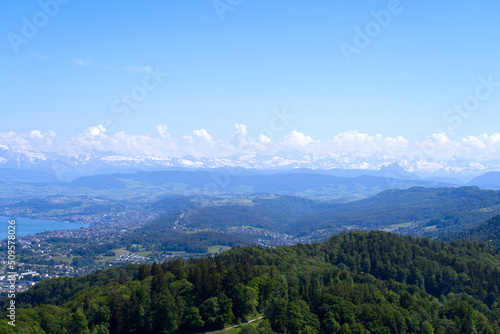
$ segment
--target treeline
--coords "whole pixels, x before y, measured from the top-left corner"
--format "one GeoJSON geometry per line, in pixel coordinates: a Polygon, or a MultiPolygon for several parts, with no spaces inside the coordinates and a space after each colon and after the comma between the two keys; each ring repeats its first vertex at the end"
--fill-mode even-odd
{"type": "Polygon", "coordinates": [[[377,231],[366,233],[362,232],[344,233],[332,237],[324,243],[265,249],[254,246],[237,248],[213,257],[173,261],[151,265],[133,265],[97,272],[82,278],[62,278],[41,282],[17,297],[16,328],[3,326],[7,333],[177,333],[218,329],[262,314],[266,317],[255,331],[262,334],[284,333],[500,333],[499,287],[500,281],[500,256],[496,248],[486,243],[457,241],[450,243],[422,238],[405,237],[377,231]]]}

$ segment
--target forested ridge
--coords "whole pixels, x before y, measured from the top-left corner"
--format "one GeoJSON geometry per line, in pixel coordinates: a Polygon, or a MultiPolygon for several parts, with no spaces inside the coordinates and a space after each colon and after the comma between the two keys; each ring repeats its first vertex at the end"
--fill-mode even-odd
{"type": "Polygon", "coordinates": [[[257,329],[258,333],[499,333],[500,313],[498,309],[500,274],[500,256],[496,248],[486,243],[455,241],[450,243],[373,231],[368,233],[363,232],[343,233],[321,243],[269,249],[250,247],[235,248],[225,253],[212,257],[172,261],[160,264],[119,267],[78,278],[59,278],[41,282],[26,292],[17,296],[17,310],[16,327],[8,326],[5,319],[0,323],[3,333],[181,333],[219,328],[262,313],[266,318],[257,329]]]}
{"type": "MultiPolygon", "coordinates": [[[[165,214],[149,223],[141,227],[129,234],[124,236],[119,242],[124,247],[134,244],[140,244],[144,245],[146,249],[157,251],[183,251],[189,253],[206,253],[209,246],[217,245],[228,246],[248,245],[252,242],[237,236],[215,231],[198,231],[190,233],[184,233],[183,231],[174,229],[175,223],[183,212],[193,208],[194,204],[187,199],[182,198],[173,198],[176,202],[175,206],[169,202],[170,212],[165,214]]],[[[160,201],[162,206],[167,201],[160,201]]]]}
{"type": "MultiPolygon", "coordinates": [[[[335,229],[358,228],[378,229],[399,224],[409,224],[419,228],[409,229],[405,232],[420,235],[437,236],[461,231],[479,225],[491,216],[500,214],[500,191],[485,190],[470,186],[456,188],[452,187],[432,188],[415,187],[403,190],[389,189],[369,198],[345,203],[323,202],[292,196],[278,196],[274,198],[253,198],[250,206],[246,203],[229,204],[218,206],[196,206],[185,199],[177,198],[177,208],[182,207],[187,214],[180,222],[191,228],[222,228],[241,225],[247,225],[295,235],[302,235],[323,229],[335,229]]],[[[173,208],[172,203],[167,199],[154,204],[155,206],[173,208]]],[[[158,220],[168,221],[170,210],[166,218],[158,220]]]]}
{"type": "Polygon", "coordinates": [[[450,187],[434,188],[413,187],[405,190],[392,189],[386,190],[370,198],[352,202],[333,205],[322,213],[305,220],[301,220],[291,224],[292,229],[302,229],[309,230],[341,226],[377,227],[410,222],[421,222],[425,226],[434,226],[426,234],[434,236],[460,231],[478,225],[495,214],[500,214],[500,191],[485,190],[474,187],[464,187],[454,188],[450,187]]]}
{"type": "Polygon", "coordinates": [[[442,236],[440,239],[447,241],[456,240],[463,240],[482,241],[490,243],[496,247],[500,247],[500,215],[496,215],[482,224],[476,227],[468,229],[464,231],[447,235],[442,236]]]}

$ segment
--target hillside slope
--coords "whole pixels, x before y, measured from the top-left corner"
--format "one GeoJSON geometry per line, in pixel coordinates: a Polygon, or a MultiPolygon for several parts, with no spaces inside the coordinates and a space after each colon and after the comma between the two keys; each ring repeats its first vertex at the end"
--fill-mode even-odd
{"type": "MultiPolygon", "coordinates": [[[[500,256],[496,248],[485,243],[432,241],[428,238],[405,237],[378,231],[368,233],[358,232],[334,236],[324,243],[266,249],[255,247],[236,248],[214,257],[172,261],[158,265],[133,265],[101,271],[79,278],[61,278],[43,281],[17,297],[16,328],[8,326],[5,315],[0,322],[4,333],[101,333],[181,333],[219,329],[226,324],[233,324],[239,319],[249,319],[263,313],[267,318],[258,327],[260,333],[500,333],[500,310],[497,306],[500,299],[500,256]]],[[[4,310],[8,301],[4,299],[1,306],[4,310]]]]}
{"type": "Polygon", "coordinates": [[[496,189],[500,189],[500,172],[488,172],[484,174],[476,177],[467,183],[467,185],[476,186],[483,188],[496,189]]]}
{"type": "Polygon", "coordinates": [[[369,198],[353,202],[334,205],[318,215],[303,221],[298,221],[292,225],[292,229],[303,229],[308,230],[346,226],[357,228],[382,228],[399,224],[411,224],[405,233],[436,235],[453,231],[459,231],[478,224],[495,214],[500,214],[500,191],[482,190],[476,187],[444,188],[431,188],[415,187],[404,190],[391,189],[369,198]]]}
{"type": "Polygon", "coordinates": [[[345,203],[322,202],[289,196],[281,196],[265,199],[254,198],[250,203],[230,203],[218,206],[198,207],[188,211],[182,223],[193,228],[221,228],[247,225],[296,235],[324,229],[340,230],[349,228],[354,229],[395,229],[395,226],[401,225],[397,231],[405,234],[434,236],[467,229],[478,225],[495,214],[500,214],[500,191],[483,190],[476,187],[444,188],[432,188],[415,187],[403,190],[391,189],[366,199],[345,203]]]}
{"type": "Polygon", "coordinates": [[[490,243],[497,247],[500,247],[500,215],[496,215],[482,224],[476,227],[457,233],[442,236],[441,239],[446,241],[459,240],[482,241],[490,243]]]}

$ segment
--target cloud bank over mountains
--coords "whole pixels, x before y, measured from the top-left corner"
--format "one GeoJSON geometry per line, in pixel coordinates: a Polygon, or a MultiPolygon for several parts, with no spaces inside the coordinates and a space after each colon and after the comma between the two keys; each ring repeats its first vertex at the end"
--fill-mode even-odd
{"type": "Polygon", "coordinates": [[[126,157],[147,156],[161,159],[190,157],[199,158],[213,158],[245,164],[252,162],[254,168],[266,168],[258,164],[263,157],[275,167],[343,168],[375,169],[396,162],[409,171],[432,172],[438,170],[459,171],[465,168],[475,168],[479,171],[496,170],[500,163],[500,134],[496,133],[452,139],[445,133],[435,133],[418,142],[412,142],[402,137],[389,137],[378,134],[367,134],[354,130],[336,134],[330,139],[315,139],[308,135],[294,130],[277,141],[264,133],[253,137],[244,124],[235,124],[235,129],[231,139],[226,141],[214,138],[206,129],[198,129],[180,138],[175,138],[169,133],[167,124],[158,124],[156,135],[130,135],[124,132],[110,133],[101,125],[90,127],[76,137],[72,137],[57,145],[54,140],[57,135],[53,131],[43,132],[36,130],[26,133],[5,132],[0,134],[0,148],[13,151],[50,152],[69,157],[80,157],[91,151],[113,152],[108,154],[126,157]]]}

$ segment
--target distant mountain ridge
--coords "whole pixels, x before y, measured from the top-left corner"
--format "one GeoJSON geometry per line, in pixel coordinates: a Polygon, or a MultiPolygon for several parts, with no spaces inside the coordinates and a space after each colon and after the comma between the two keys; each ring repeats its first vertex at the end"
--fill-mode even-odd
{"type": "Polygon", "coordinates": [[[464,184],[459,179],[464,178],[468,180],[472,177],[483,173],[500,169],[500,163],[496,165],[492,163],[483,165],[476,163],[472,164],[466,161],[454,161],[452,167],[442,163],[437,163],[425,168],[409,160],[397,162],[387,161],[384,156],[378,155],[362,158],[346,153],[334,157],[327,154],[306,154],[299,151],[281,151],[274,155],[255,154],[227,156],[222,158],[214,157],[195,157],[187,155],[183,157],[139,156],[126,156],[110,152],[91,150],[72,156],[61,155],[53,152],[14,151],[4,145],[0,145],[0,181],[11,180],[48,182],[55,178],[62,181],[71,181],[79,177],[103,174],[122,173],[131,173],[141,171],[176,170],[214,170],[221,169],[230,170],[239,169],[250,172],[266,173],[307,171],[313,173],[327,174],[342,177],[352,177],[365,175],[405,179],[430,178],[431,181],[436,181],[457,184],[464,184]],[[13,171],[22,171],[21,175],[13,171]]]}
{"type": "Polygon", "coordinates": [[[102,175],[81,177],[69,183],[63,184],[67,187],[80,187],[98,190],[126,189],[131,184],[145,189],[152,186],[161,188],[170,193],[196,194],[203,195],[242,194],[265,193],[306,197],[319,197],[326,196],[331,199],[337,199],[341,201],[349,201],[374,195],[384,190],[393,188],[400,189],[405,189],[416,186],[431,187],[437,187],[450,186],[450,184],[416,179],[402,179],[374,176],[340,177],[317,173],[297,173],[257,174],[229,174],[223,171],[175,171],[141,172],[130,174],[120,174],[102,175]]]}
{"type": "Polygon", "coordinates": [[[467,185],[476,186],[483,188],[498,189],[500,189],[500,172],[488,172],[484,174],[477,177],[476,177],[467,183],[467,185]]]}

